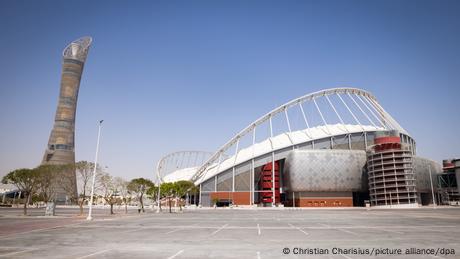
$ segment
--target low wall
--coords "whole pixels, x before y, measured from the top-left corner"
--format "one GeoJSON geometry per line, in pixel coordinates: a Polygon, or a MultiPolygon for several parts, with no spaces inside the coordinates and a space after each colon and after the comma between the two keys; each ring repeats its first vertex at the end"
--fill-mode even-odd
{"type": "Polygon", "coordinates": [[[211,202],[213,199],[230,200],[235,205],[250,205],[250,197],[251,193],[249,192],[210,192],[211,202]]]}

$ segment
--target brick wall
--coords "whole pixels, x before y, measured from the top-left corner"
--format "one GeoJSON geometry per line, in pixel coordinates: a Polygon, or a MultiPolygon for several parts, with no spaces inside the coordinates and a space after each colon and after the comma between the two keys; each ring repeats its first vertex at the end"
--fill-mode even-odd
{"type": "Polygon", "coordinates": [[[336,197],[338,198],[330,197],[323,197],[321,198],[304,198],[296,199],[296,207],[352,207],[353,205],[353,201],[352,197],[336,197]]]}
{"type": "Polygon", "coordinates": [[[210,196],[211,197],[211,201],[216,198],[224,200],[230,200],[232,201],[234,205],[250,205],[250,192],[212,192],[210,196]]]}

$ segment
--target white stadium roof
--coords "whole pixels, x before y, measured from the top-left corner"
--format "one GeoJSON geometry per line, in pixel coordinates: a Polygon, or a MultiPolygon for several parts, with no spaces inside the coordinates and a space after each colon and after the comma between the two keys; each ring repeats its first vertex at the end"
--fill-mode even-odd
{"type": "Polygon", "coordinates": [[[283,149],[291,147],[314,140],[341,135],[362,132],[369,132],[385,130],[396,130],[407,135],[409,134],[386,112],[373,95],[363,90],[352,88],[333,88],[312,93],[292,100],[280,106],[256,120],[237,134],[214,153],[192,151],[178,152],[167,155],[158,162],[156,175],[163,182],[172,182],[180,180],[191,180],[198,184],[218,174],[255,158],[283,149]],[[185,166],[177,158],[176,153],[187,154],[188,161],[193,160],[193,156],[197,157],[201,154],[206,154],[207,158],[200,162],[196,162],[185,166]],[[256,129],[268,124],[271,133],[261,141],[256,142],[256,129]],[[274,134],[273,120],[280,119],[285,121],[285,130],[278,134],[274,134]],[[301,120],[304,127],[296,128],[292,125],[300,125],[293,122],[296,111],[298,114],[297,119],[301,120]],[[252,138],[252,142],[244,148],[241,143],[242,138],[252,138]]]}

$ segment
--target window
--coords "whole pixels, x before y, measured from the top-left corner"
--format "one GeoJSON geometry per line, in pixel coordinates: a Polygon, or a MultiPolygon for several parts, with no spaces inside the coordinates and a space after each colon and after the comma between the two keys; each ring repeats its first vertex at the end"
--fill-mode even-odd
{"type": "Polygon", "coordinates": [[[202,184],[202,191],[205,192],[214,192],[215,190],[215,177],[213,177],[209,179],[203,183],[202,184]]]}
{"type": "Polygon", "coordinates": [[[314,149],[330,149],[331,147],[331,145],[330,138],[324,138],[326,139],[315,140],[314,143],[314,149]]]}
{"type": "Polygon", "coordinates": [[[63,144],[56,144],[55,147],[57,150],[71,150],[71,146],[63,144]]]}
{"type": "Polygon", "coordinates": [[[235,169],[235,191],[248,191],[250,190],[251,174],[251,163],[247,163],[241,166],[237,166],[235,169]]]}
{"type": "Polygon", "coordinates": [[[339,136],[333,137],[333,146],[332,144],[333,149],[347,149],[347,151],[350,147],[349,146],[349,140],[348,135],[343,135],[339,136]]]}
{"type": "Polygon", "coordinates": [[[351,135],[351,149],[354,150],[364,150],[366,149],[365,144],[365,138],[363,133],[356,133],[351,135]]]}
{"type": "Polygon", "coordinates": [[[217,176],[217,191],[232,191],[232,176],[233,172],[232,169],[230,169],[225,172],[221,173],[217,176]]]}

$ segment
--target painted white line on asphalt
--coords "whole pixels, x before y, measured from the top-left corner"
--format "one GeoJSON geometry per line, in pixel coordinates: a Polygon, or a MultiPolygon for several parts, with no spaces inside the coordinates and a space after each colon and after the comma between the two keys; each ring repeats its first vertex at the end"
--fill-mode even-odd
{"type": "Polygon", "coordinates": [[[28,252],[38,250],[36,249],[27,249],[29,250],[24,250],[20,251],[12,252],[5,254],[1,254],[0,257],[7,257],[18,254],[28,252]]]}
{"type": "Polygon", "coordinates": [[[178,256],[184,252],[184,250],[181,250],[179,251],[175,254],[167,258],[168,259],[172,259],[178,256]]]}
{"type": "Polygon", "coordinates": [[[105,249],[107,250],[103,250],[90,254],[85,256],[79,257],[76,259],[81,259],[91,257],[95,255],[98,255],[104,253],[108,251],[110,251],[110,249],[105,249]]]}
{"type": "Polygon", "coordinates": [[[354,232],[344,229],[338,228],[335,229],[349,234],[350,234],[358,236],[358,234],[354,232]]]}
{"type": "MultiPolygon", "coordinates": [[[[185,228],[184,226],[177,228],[167,232],[164,234],[168,234],[176,232],[182,230],[186,229],[185,228]]],[[[193,227],[198,225],[200,223],[196,223],[194,224],[187,226],[189,227],[193,227]]]]}
{"type": "Polygon", "coordinates": [[[223,229],[227,226],[229,225],[227,224],[224,225],[209,235],[212,236],[214,235],[223,229]]]}
{"type": "Polygon", "coordinates": [[[330,226],[325,224],[320,223],[316,223],[319,225],[323,227],[330,228],[330,226]]]}
{"type": "Polygon", "coordinates": [[[261,225],[257,224],[258,231],[258,235],[261,235],[261,231],[260,226],[261,225]]]}
{"type": "Polygon", "coordinates": [[[136,229],[132,229],[120,232],[118,233],[124,233],[122,234],[133,232],[139,231],[142,229],[140,228],[134,228],[136,229]]]}
{"type": "Polygon", "coordinates": [[[42,231],[53,230],[60,228],[70,227],[74,227],[75,225],[79,225],[85,223],[83,222],[76,222],[78,223],[74,223],[63,225],[59,225],[50,227],[35,229],[22,232],[8,234],[0,237],[0,240],[4,239],[8,239],[12,237],[13,236],[18,235],[25,234],[42,231]]]}
{"type": "Polygon", "coordinates": [[[257,254],[257,259],[261,259],[260,252],[258,250],[256,254],[257,254]]]}
{"type": "Polygon", "coordinates": [[[176,232],[181,230],[184,228],[176,228],[178,229],[174,229],[165,233],[166,234],[168,234],[176,232]]]}
{"type": "Polygon", "coordinates": [[[306,235],[310,235],[308,233],[304,231],[300,228],[293,225],[289,223],[287,224],[292,228],[294,228],[298,230],[306,235]]]}

